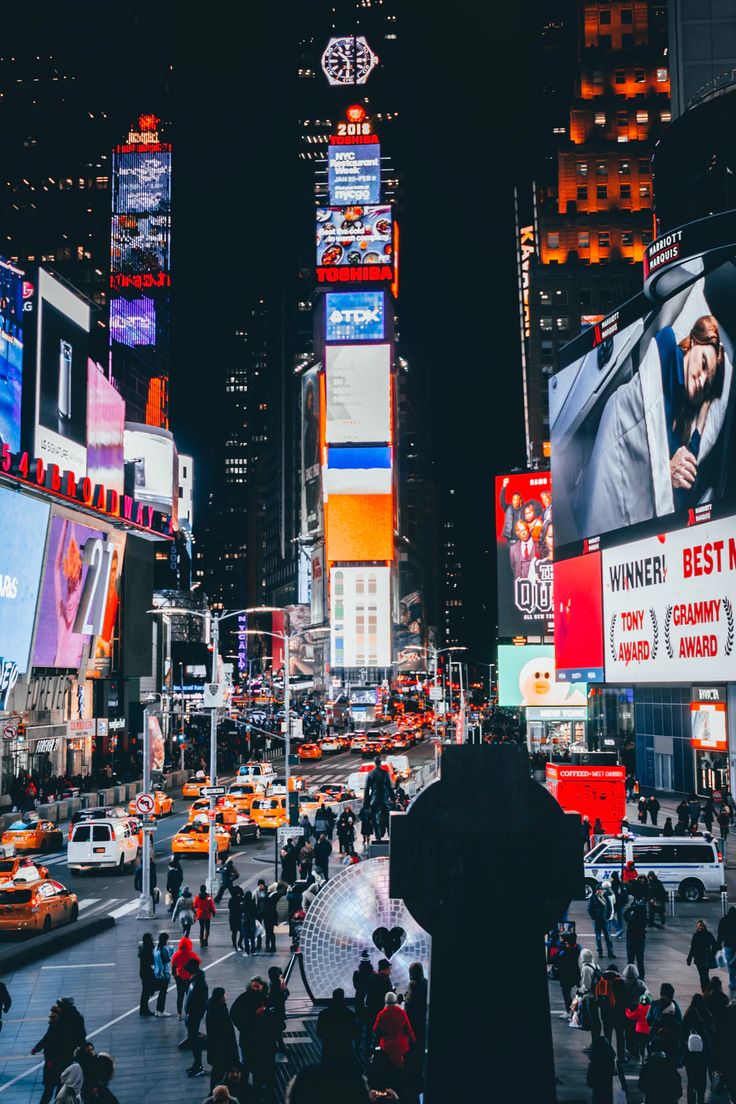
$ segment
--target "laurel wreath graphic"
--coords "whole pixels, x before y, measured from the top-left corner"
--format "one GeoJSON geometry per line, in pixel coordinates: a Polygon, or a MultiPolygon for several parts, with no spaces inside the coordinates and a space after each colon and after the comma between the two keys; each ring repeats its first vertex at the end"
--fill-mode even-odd
{"type": "Polygon", "coordinates": [[[613,613],[610,626],[609,635],[609,643],[611,654],[613,659],[616,660],[615,635],[615,628],[618,615],[617,613],[613,613]]]}
{"type": "Polygon", "coordinates": [[[656,659],[658,649],[659,635],[658,622],[655,610],[654,608],[650,608],[650,613],[653,629],[652,647],[651,656],[652,659],[656,659]]]}
{"type": "Polygon", "coordinates": [[[732,603],[727,596],[722,599],[726,615],[727,627],[726,639],[724,649],[726,655],[731,655],[734,645],[734,616],[732,603]]]}
{"type": "Polygon", "coordinates": [[[673,609],[672,605],[668,605],[665,616],[664,633],[666,650],[670,659],[674,658],[674,652],[670,637],[670,626],[672,617],[673,609]]]}

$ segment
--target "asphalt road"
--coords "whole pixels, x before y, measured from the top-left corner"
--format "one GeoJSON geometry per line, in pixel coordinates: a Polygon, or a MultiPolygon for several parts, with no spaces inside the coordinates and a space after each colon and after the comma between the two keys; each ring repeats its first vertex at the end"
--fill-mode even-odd
{"type": "MultiPolygon", "coordinates": [[[[68,870],[65,851],[43,859],[51,876],[79,895],[80,915],[86,917],[108,912],[118,919],[136,911],[139,894],[134,890],[132,874],[119,875],[115,872],[74,874],[68,870]]],[[[233,847],[231,853],[237,864],[243,885],[263,875],[269,881],[275,877],[275,842],[273,834],[265,834],[260,840],[233,847]]],[[[171,839],[187,820],[192,799],[184,799],[175,791],[171,792],[175,800],[173,814],[158,821],[154,843],[158,883],[163,898],[167,868],[171,852],[171,839]]],[[[363,759],[346,751],[325,757],[321,760],[304,762],[291,770],[307,777],[310,784],[346,783],[349,773],[358,770],[363,759]]],[[[184,885],[189,885],[194,895],[207,877],[207,857],[185,858],[181,861],[185,871],[184,885]]],[[[434,760],[433,742],[426,740],[406,753],[415,769],[434,760]]],[[[283,769],[283,763],[274,763],[277,772],[283,769]]],[[[62,826],[66,840],[67,826],[65,822],[62,826]]],[[[164,915],[163,900],[158,911],[164,915]]],[[[3,936],[3,943],[13,937],[3,936]]]]}

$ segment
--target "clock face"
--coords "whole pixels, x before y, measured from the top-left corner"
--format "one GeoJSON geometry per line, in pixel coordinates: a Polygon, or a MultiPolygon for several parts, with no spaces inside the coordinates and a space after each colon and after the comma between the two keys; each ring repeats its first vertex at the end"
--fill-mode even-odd
{"type": "Polygon", "coordinates": [[[322,67],[330,85],[343,85],[364,84],[379,60],[363,36],[344,36],[330,39],[322,57],[322,67]]]}

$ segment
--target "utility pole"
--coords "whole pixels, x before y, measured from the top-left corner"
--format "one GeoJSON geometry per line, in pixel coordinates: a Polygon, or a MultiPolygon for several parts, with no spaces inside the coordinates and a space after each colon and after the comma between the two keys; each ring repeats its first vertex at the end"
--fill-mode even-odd
{"type": "MultiPolygon", "coordinates": [[[[213,896],[215,892],[217,850],[216,845],[216,831],[215,812],[217,799],[214,793],[217,779],[217,732],[218,706],[213,704],[211,711],[210,746],[210,761],[209,836],[208,859],[208,890],[213,896]]],[[[219,619],[213,615],[212,622],[213,634],[212,685],[219,684],[219,619]]]]}

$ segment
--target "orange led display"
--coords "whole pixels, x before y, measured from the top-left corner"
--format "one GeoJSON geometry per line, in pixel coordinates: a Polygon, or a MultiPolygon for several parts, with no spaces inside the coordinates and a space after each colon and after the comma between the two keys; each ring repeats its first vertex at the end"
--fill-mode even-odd
{"type": "Polygon", "coordinates": [[[326,557],[329,562],[389,561],[393,559],[393,495],[330,495],[326,507],[326,557]]]}

